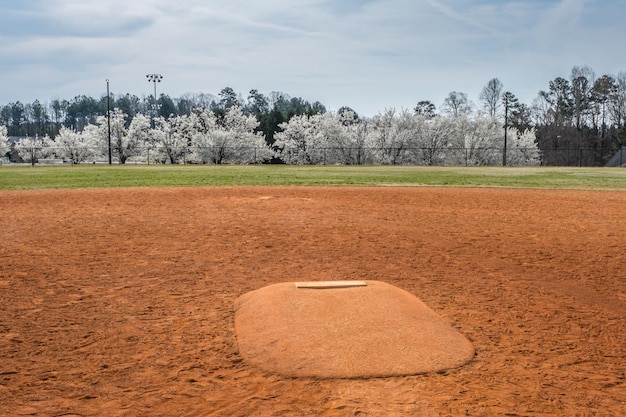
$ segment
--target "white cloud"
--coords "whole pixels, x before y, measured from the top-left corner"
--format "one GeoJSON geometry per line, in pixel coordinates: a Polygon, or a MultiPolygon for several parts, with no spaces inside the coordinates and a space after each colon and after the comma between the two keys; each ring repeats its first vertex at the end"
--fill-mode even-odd
{"type": "Polygon", "coordinates": [[[140,95],[151,93],[144,74],[158,72],[166,76],[159,88],[174,97],[190,92],[216,93],[228,85],[244,95],[253,87],[265,93],[278,90],[310,100],[319,100],[333,109],[345,104],[369,116],[388,107],[412,107],[418,100],[429,99],[439,106],[449,91],[464,91],[474,99],[488,79],[497,77],[522,100],[529,100],[555,76],[568,76],[573,65],[589,65],[599,73],[622,71],[619,53],[609,45],[626,34],[617,16],[625,14],[626,5],[608,0],[529,0],[357,0],[337,2],[332,0],[267,1],[163,0],[109,0],[50,0],[15,3],[10,10],[0,4],[0,25],[9,28],[0,35],[0,70],[5,86],[0,92],[0,104],[15,101],[46,101],[55,96],[70,98],[79,94],[102,95],[104,80],[109,77],[113,89],[140,95]]]}

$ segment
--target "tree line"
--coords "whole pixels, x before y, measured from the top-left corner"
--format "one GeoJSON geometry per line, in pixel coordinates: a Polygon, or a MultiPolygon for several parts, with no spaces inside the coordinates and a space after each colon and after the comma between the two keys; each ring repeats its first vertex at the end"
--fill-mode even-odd
{"type": "Polygon", "coordinates": [[[273,92],[268,95],[261,94],[258,90],[251,90],[246,99],[229,87],[225,87],[215,96],[208,94],[189,94],[173,99],[168,95],[162,94],[155,100],[153,95],[141,98],[132,94],[103,96],[97,99],[89,96],[81,95],[69,100],[52,99],[46,106],[38,100],[31,103],[12,102],[0,107],[0,125],[5,125],[9,136],[49,136],[53,140],[63,127],[81,132],[86,126],[95,124],[98,117],[106,115],[108,110],[117,109],[126,115],[127,125],[135,116],[140,114],[151,117],[162,117],[166,119],[179,116],[190,116],[195,109],[209,109],[219,117],[223,117],[230,107],[239,106],[247,115],[254,115],[259,122],[258,131],[262,132],[268,143],[272,142],[273,135],[280,123],[289,120],[292,116],[304,114],[309,115],[325,112],[326,107],[317,101],[312,103],[300,97],[293,97],[281,92],[273,92]]]}
{"type": "MultiPolygon", "coordinates": [[[[498,77],[488,80],[475,103],[463,92],[451,91],[439,108],[429,100],[419,100],[413,109],[397,112],[393,109],[388,109],[371,118],[361,118],[347,105],[333,113],[341,118],[350,113],[352,126],[371,126],[393,113],[397,118],[396,122],[406,121],[405,113],[411,113],[417,124],[422,120],[433,120],[426,125],[434,125],[436,120],[463,118],[474,121],[484,119],[493,121],[499,128],[500,136],[505,135],[508,129],[514,129],[518,136],[533,131],[535,144],[541,152],[541,163],[548,165],[602,165],[616,149],[626,145],[626,73],[596,77],[595,72],[588,66],[574,66],[568,78],[558,77],[548,83],[546,90],[541,90],[530,105],[520,102],[514,94],[506,90],[498,77]]],[[[313,120],[328,112],[323,104],[277,92],[266,95],[252,89],[245,98],[227,86],[215,96],[208,94],[189,94],[173,99],[165,94],[140,98],[131,94],[103,96],[97,99],[86,96],[78,96],[71,100],[54,99],[45,105],[38,101],[26,105],[18,101],[0,107],[0,125],[6,126],[7,136],[37,136],[55,139],[63,129],[81,132],[89,126],[97,124],[98,118],[106,115],[109,107],[124,116],[126,129],[136,116],[142,115],[153,120],[167,120],[191,116],[200,109],[210,111],[219,123],[231,108],[239,108],[244,116],[252,116],[257,120],[254,133],[262,136],[268,146],[276,148],[277,137],[286,138],[284,133],[292,119],[302,125],[304,120],[313,120]]],[[[455,138],[448,138],[451,145],[463,146],[458,129],[455,138]]],[[[488,140],[490,146],[503,146],[503,138],[488,140]]],[[[421,141],[414,138],[412,146],[424,147],[421,141]]]]}
{"type": "MultiPolygon", "coordinates": [[[[542,154],[542,163],[546,165],[604,165],[616,150],[626,145],[626,72],[622,71],[615,75],[604,75],[597,77],[593,69],[587,66],[573,66],[569,78],[557,77],[548,83],[548,88],[540,91],[530,105],[520,102],[514,94],[506,90],[498,78],[490,79],[481,92],[477,106],[463,92],[450,92],[441,107],[441,112],[455,116],[462,114],[486,115],[503,121],[504,125],[514,127],[523,131],[532,128],[536,129],[536,142],[542,154]]],[[[432,115],[436,114],[436,107],[429,101],[419,101],[414,111],[423,114],[432,115]]]]}
{"type": "MultiPolygon", "coordinates": [[[[502,129],[496,119],[486,117],[471,119],[465,116],[427,116],[404,110],[400,112],[391,109],[366,121],[360,120],[354,111],[345,108],[341,111],[296,115],[279,125],[273,144],[268,144],[262,133],[257,130],[259,122],[255,116],[246,114],[240,106],[232,105],[222,116],[208,109],[197,108],[189,115],[150,118],[138,113],[127,123],[128,116],[117,108],[106,116],[99,116],[94,124],[89,124],[81,132],[62,126],[57,137],[24,137],[14,143],[12,149],[23,160],[33,163],[46,159],[75,163],[106,162],[108,153],[109,163],[206,164],[250,164],[276,162],[307,165],[333,164],[352,165],[372,164],[453,165],[498,165],[500,158],[508,158],[510,165],[538,165],[540,153],[536,146],[534,128],[523,132],[513,127],[509,127],[509,147],[505,150],[501,149],[502,129]]],[[[0,152],[9,151],[8,142],[0,130],[0,152]]]]}

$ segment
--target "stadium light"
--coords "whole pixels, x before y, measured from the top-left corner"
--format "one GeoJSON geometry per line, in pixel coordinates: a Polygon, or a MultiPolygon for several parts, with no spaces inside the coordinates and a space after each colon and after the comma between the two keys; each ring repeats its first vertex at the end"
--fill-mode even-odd
{"type": "Polygon", "coordinates": [[[153,118],[157,116],[157,108],[158,110],[157,101],[157,93],[156,84],[161,82],[162,78],[164,77],[160,74],[147,74],[146,77],[148,80],[148,82],[152,82],[154,85],[154,101],[153,118]]]}

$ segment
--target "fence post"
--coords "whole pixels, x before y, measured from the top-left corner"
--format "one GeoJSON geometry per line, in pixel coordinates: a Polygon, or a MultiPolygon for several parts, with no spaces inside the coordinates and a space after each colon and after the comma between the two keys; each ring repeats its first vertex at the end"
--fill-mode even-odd
{"type": "Polygon", "coordinates": [[[582,167],[582,147],[579,147],[578,164],[579,167],[582,167]]]}

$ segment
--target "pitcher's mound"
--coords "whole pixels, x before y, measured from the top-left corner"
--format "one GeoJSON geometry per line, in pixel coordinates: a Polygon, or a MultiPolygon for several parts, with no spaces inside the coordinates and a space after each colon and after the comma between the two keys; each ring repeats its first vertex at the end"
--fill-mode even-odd
{"type": "Polygon", "coordinates": [[[339,281],[336,287],[332,281],[321,284],[309,283],[283,283],[271,285],[245,294],[236,300],[235,326],[240,353],[246,361],[266,371],[292,377],[351,378],[397,376],[441,371],[461,366],[473,358],[475,349],[468,340],[412,294],[391,285],[378,281],[339,281]]]}

